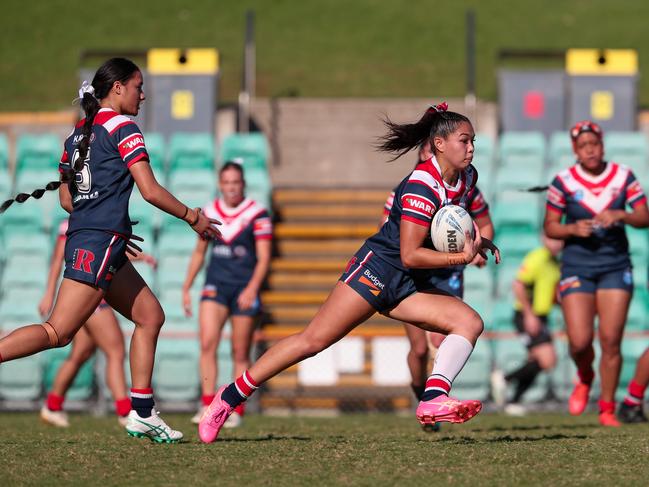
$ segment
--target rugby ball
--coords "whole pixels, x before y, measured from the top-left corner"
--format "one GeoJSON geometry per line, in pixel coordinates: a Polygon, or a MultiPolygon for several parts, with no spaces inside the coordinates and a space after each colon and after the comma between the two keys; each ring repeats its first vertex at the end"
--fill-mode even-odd
{"type": "Polygon", "coordinates": [[[475,233],[472,218],[464,208],[456,205],[447,205],[439,209],[435,214],[432,221],[430,232],[433,245],[436,250],[444,252],[462,252],[465,241],[465,233],[469,232],[472,237],[475,237],[475,233]]]}

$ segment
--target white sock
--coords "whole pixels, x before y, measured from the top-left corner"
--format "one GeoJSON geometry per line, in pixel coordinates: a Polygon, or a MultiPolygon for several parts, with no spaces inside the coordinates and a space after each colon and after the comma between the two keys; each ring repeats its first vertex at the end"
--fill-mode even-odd
{"type": "Polygon", "coordinates": [[[467,339],[460,335],[454,334],[449,334],[440,345],[437,352],[432,372],[429,379],[439,375],[449,383],[449,387],[460,372],[469,358],[474,348],[467,339]]]}

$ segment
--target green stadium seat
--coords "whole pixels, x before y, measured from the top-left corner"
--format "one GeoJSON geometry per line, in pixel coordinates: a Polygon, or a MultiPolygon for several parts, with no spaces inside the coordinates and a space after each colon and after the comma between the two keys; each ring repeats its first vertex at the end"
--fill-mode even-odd
{"type": "Polygon", "coordinates": [[[44,188],[47,183],[59,180],[59,172],[55,169],[25,169],[17,173],[15,189],[16,193],[22,193],[20,192],[30,193],[38,188],[44,188]]]}
{"type": "Polygon", "coordinates": [[[489,203],[493,195],[493,189],[492,185],[495,168],[494,159],[495,161],[495,144],[493,138],[487,134],[476,134],[473,163],[479,173],[478,186],[489,203]]]}
{"type": "Polygon", "coordinates": [[[46,234],[42,233],[33,234],[17,233],[9,233],[4,236],[5,249],[9,258],[19,255],[24,255],[31,256],[36,255],[48,257],[51,252],[51,243],[46,234]]]}
{"type": "Polygon", "coordinates": [[[638,177],[642,177],[647,171],[647,161],[649,157],[649,143],[646,136],[640,132],[609,132],[605,134],[604,146],[606,159],[630,167],[638,177]]]}
{"type": "Polygon", "coordinates": [[[165,164],[166,148],[164,138],[162,134],[158,133],[145,133],[144,136],[146,148],[149,155],[151,166],[159,179],[164,181],[164,176],[166,173],[166,162],[165,164]]]}
{"type": "Polygon", "coordinates": [[[493,194],[497,198],[504,192],[512,190],[524,190],[528,188],[539,186],[546,184],[545,170],[541,162],[537,165],[526,167],[502,166],[497,168],[493,177],[493,194]]]}
{"type": "MultiPolygon", "coordinates": [[[[44,288],[34,287],[20,287],[6,283],[6,272],[4,278],[4,281],[1,288],[2,296],[0,300],[0,326],[3,330],[7,330],[28,324],[42,322],[37,308],[43,294],[44,288]]],[[[46,272],[43,268],[42,273],[46,272]]]]}
{"type": "Polygon", "coordinates": [[[519,261],[523,259],[528,252],[540,246],[539,231],[521,231],[507,227],[502,227],[497,234],[497,244],[500,250],[502,258],[512,260],[519,261]]]}
{"type": "Polygon", "coordinates": [[[214,139],[212,135],[208,133],[176,133],[171,136],[169,147],[169,170],[173,171],[179,168],[188,169],[214,169],[214,139]]]}
{"type": "Polygon", "coordinates": [[[500,242],[500,232],[505,230],[523,233],[539,232],[542,224],[542,211],[541,198],[538,194],[508,190],[501,192],[492,207],[491,217],[494,223],[496,234],[496,243],[500,242]]]}
{"type": "Polygon", "coordinates": [[[522,259],[521,260],[507,261],[503,261],[497,268],[495,293],[497,297],[503,298],[504,297],[508,297],[512,295],[512,283],[516,278],[522,259]]]}
{"type": "Polygon", "coordinates": [[[478,340],[472,354],[470,359],[453,383],[453,395],[461,399],[473,399],[484,400],[488,397],[489,391],[489,374],[492,367],[492,362],[491,351],[488,343],[484,340],[478,340]]]}
{"type": "Polygon", "coordinates": [[[549,175],[551,179],[561,170],[574,165],[576,158],[573,149],[569,133],[566,131],[561,131],[559,132],[554,132],[550,138],[548,153],[549,169],[549,175]]]}
{"type": "Polygon", "coordinates": [[[45,219],[42,208],[31,199],[22,204],[15,202],[2,215],[5,233],[24,233],[33,234],[41,232],[45,227],[45,219]]]}
{"type": "Polygon", "coordinates": [[[4,201],[4,200],[8,198],[11,193],[12,189],[13,183],[11,176],[7,168],[0,168],[0,200],[4,201]]]}
{"type": "MultiPolygon", "coordinates": [[[[96,360],[94,356],[83,364],[67,392],[66,397],[67,400],[86,400],[90,398],[94,392],[95,382],[94,368],[96,360]]],[[[49,391],[52,387],[56,375],[61,365],[67,358],[73,346],[69,345],[65,347],[52,349],[43,352],[44,360],[44,367],[43,384],[45,391],[49,391]]]]}
{"type": "Polygon", "coordinates": [[[136,234],[152,232],[162,217],[162,212],[151,204],[144,200],[138,191],[134,190],[129,201],[129,216],[132,221],[138,221],[137,225],[133,226],[133,232],[136,234]]]}
{"type": "Polygon", "coordinates": [[[199,397],[200,389],[198,367],[199,344],[197,340],[189,339],[160,339],[157,346],[155,367],[153,377],[153,386],[156,392],[156,397],[162,401],[176,402],[193,401],[199,397]]]}
{"type": "Polygon", "coordinates": [[[621,373],[617,391],[618,399],[622,399],[622,398],[626,392],[627,387],[634,375],[637,362],[640,357],[649,346],[649,338],[645,337],[631,336],[625,336],[622,342],[621,353],[622,353],[623,361],[621,373]]]}
{"type": "Polygon", "coordinates": [[[44,170],[57,171],[58,165],[63,149],[63,145],[59,137],[53,134],[24,134],[18,137],[16,149],[17,173],[19,175],[24,170],[30,169],[35,170],[44,170]]]}
{"type": "Polygon", "coordinates": [[[0,173],[5,171],[8,169],[9,151],[8,138],[4,133],[0,133],[0,173]]]}
{"type": "Polygon", "coordinates": [[[649,329],[649,315],[647,307],[647,292],[646,288],[636,288],[628,310],[626,325],[625,329],[634,331],[641,330],[645,330],[649,329]]]}
{"type": "MultiPolygon", "coordinates": [[[[186,324],[181,327],[185,329],[189,326],[196,330],[198,329],[198,307],[200,300],[200,292],[205,278],[199,274],[190,292],[193,306],[193,317],[189,318],[185,316],[182,301],[182,284],[174,283],[167,283],[161,286],[159,294],[160,302],[169,321],[175,323],[182,322],[186,324]]],[[[167,329],[166,323],[163,329],[167,329]]]]}
{"type": "Polygon", "coordinates": [[[546,148],[545,136],[540,132],[505,132],[500,136],[499,145],[499,152],[500,166],[515,168],[532,168],[544,165],[546,148]]]}
{"type": "Polygon", "coordinates": [[[175,194],[182,192],[199,192],[203,197],[208,195],[208,201],[215,192],[218,186],[216,172],[211,169],[178,169],[171,172],[168,179],[168,186],[171,192],[175,194]]]}
{"type": "Polygon", "coordinates": [[[485,328],[491,331],[516,332],[512,319],[514,312],[514,300],[510,292],[510,295],[506,295],[495,300],[492,307],[490,321],[485,321],[485,328]]]}
{"type": "Polygon", "coordinates": [[[0,370],[0,398],[5,400],[28,401],[36,401],[41,397],[42,391],[42,382],[43,374],[42,357],[38,354],[1,364],[0,370]]]}
{"type": "Polygon", "coordinates": [[[245,134],[239,133],[227,136],[222,142],[219,152],[219,159],[221,162],[221,166],[226,162],[238,158],[243,160],[244,168],[255,167],[266,168],[270,153],[268,142],[264,134],[259,132],[245,134]]]}
{"type": "MultiPolygon", "coordinates": [[[[49,260],[46,254],[36,254],[32,255],[24,254],[8,255],[3,272],[3,287],[20,288],[34,288],[41,292],[45,289],[47,274],[49,267],[49,260]]],[[[13,305],[20,306],[24,300],[24,297],[13,305]]],[[[38,302],[29,303],[35,310],[38,302]]]]}
{"type": "Polygon", "coordinates": [[[627,225],[625,229],[629,243],[630,248],[629,249],[633,259],[638,258],[639,261],[646,261],[649,254],[649,235],[646,229],[640,229],[627,225]]]}

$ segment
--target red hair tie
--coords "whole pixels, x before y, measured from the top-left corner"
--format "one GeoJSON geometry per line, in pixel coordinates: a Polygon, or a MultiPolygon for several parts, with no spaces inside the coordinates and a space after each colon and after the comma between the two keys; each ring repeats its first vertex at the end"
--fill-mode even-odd
{"type": "Polygon", "coordinates": [[[437,105],[431,105],[427,111],[429,112],[433,110],[438,113],[441,112],[446,112],[448,109],[448,104],[445,102],[443,102],[437,105]]]}

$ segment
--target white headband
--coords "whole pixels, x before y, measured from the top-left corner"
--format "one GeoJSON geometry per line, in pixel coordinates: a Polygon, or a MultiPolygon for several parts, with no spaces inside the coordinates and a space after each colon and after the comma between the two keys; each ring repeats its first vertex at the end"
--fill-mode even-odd
{"type": "Polygon", "coordinates": [[[94,96],[95,90],[91,83],[86,80],[84,80],[78,92],[80,100],[81,99],[82,99],[85,93],[89,93],[89,94],[94,96]]]}

